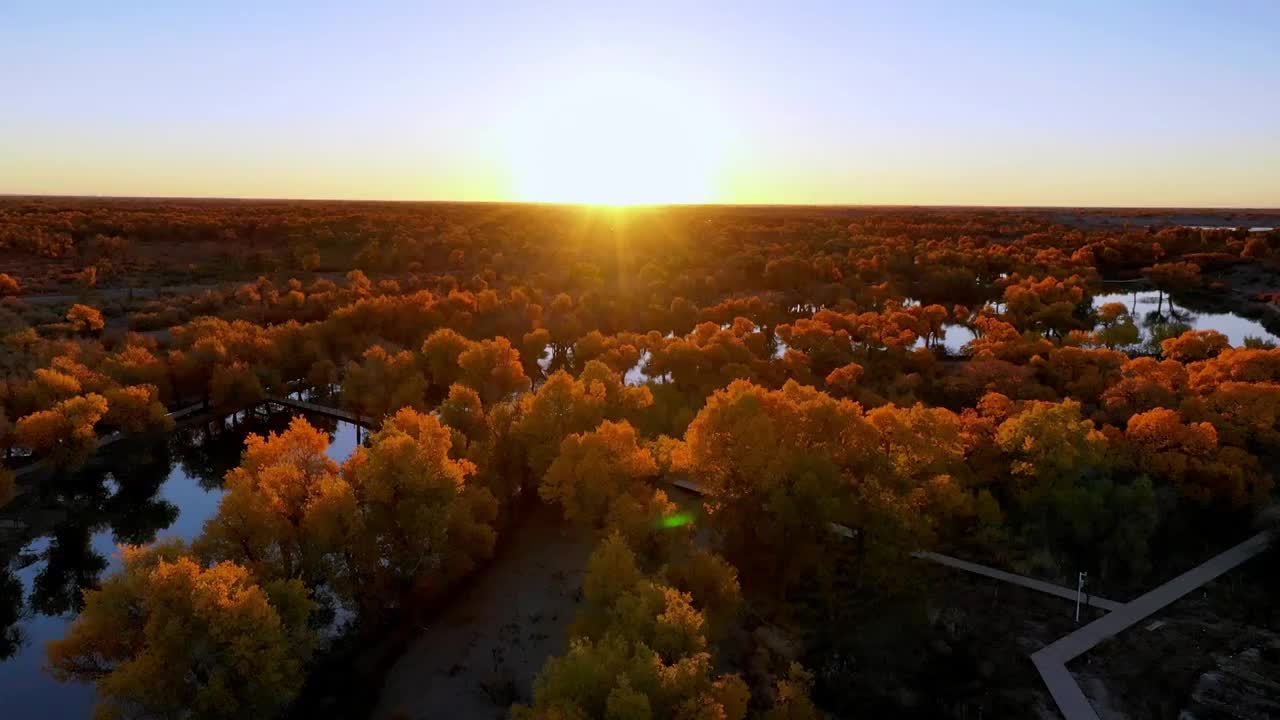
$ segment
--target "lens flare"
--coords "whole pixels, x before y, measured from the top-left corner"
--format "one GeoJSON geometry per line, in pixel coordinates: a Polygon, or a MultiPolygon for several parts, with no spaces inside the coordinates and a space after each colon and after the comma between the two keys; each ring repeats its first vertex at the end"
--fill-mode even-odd
{"type": "Polygon", "coordinates": [[[660,527],[664,529],[672,529],[691,524],[693,522],[693,518],[691,514],[682,512],[673,514],[665,517],[660,520],[660,527]]]}

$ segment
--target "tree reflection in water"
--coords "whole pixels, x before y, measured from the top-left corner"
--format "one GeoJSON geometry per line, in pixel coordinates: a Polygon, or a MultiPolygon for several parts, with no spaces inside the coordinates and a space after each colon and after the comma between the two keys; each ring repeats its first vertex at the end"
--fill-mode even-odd
{"type": "Polygon", "coordinates": [[[23,643],[24,636],[17,624],[23,614],[23,593],[21,584],[10,568],[4,566],[0,571],[0,662],[14,656],[23,643]]]}
{"type": "Polygon", "coordinates": [[[62,511],[47,532],[51,540],[43,553],[44,566],[34,578],[30,603],[33,611],[45,615],[61,615],[83,609],[83,590],[96,588],[109,562],[93,545],[93,534],[110,527],[117,543],[145,544],[154,540],[157,532],[171,525],[178,515],[180,508],[158,496],[159,490],[172,470],[168,439],[160,438],[123,443],[108,456],[74,472],[57,476],[41,489],[42,505],[62,511]]]}
{"type": "Polygon", "coordinates": [[[108,520],[116,544],[145,544],[153,541],[158,531],[168,527],[178,518],[180,508],[159,496],[160,488],[169,477],[173,467],[170,443],[160,442],[130,449],[125,463],[111,472],[116,490],[104,505],[105,516],[108,520]]]}
{"type": "Polygon", "coordinates": [[[30,601],[32,611],[44,615],[60,615],[71,612],[79,612],[83,606],[83,590],[98,587],[100,574],[108,565],[107,559],[93,549],[91,544],[92,528],[77,522],[61,524],[54,529],[50,543],[44,555],[45,567],[35,576],[30,601]]]}
{"type": "MultiPolygon", "coordinates": [[[[44,643],[59,636],[61,625],[32,622],[39,616],[70,619],[84,607],[84,590],[96,588],[113,567],[112,547],[117,544],[148,544],[164,531],[189,539],[199,532],[207,516],[216,510],[224,475],[238,464],[247,434],[284,431],[294,413],[249,412],[180,428],[166,437],[131,438],[116,443],[73,472],[62,472],[35,483],[16,500],[0,510],[0,672],[0,697],[8,691],[53,682],[42,672],[44,643]],[[40,662],[26,662],[34,653],[42,656],[40,662]]],[[[308,416],[310,423],[334,435],[340,423],[332,418],[308,416]]],[[[78,712],[78,700],[63,698],[71,712],[78,712]]]]}
{"type": "MultiPolygon", "coordinates": [[[[251,433],[263,434],[285,430],[293,414],[289,412],[266,414],[251,412],[242,412],[183,428],[180,432],[183,441],[171,444],[184,472],[197,480],[204,490],[222,489],[224,476],[239,464],[246,437],[251,433]]],[[[308,415],[308,421],[315,427],[333,435],[338,428],[338,420],[327,416],[308,415]]]]}

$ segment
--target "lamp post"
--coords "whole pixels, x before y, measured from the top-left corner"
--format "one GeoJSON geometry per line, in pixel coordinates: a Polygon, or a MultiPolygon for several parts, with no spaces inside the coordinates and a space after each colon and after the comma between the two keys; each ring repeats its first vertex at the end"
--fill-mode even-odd
{"type": "Polygon", "coordinates": [[[1077,600],[1075,615],[1075,620],[1078,624],[1080,620],[1080,611],[1083,592],[1083,588],[1087,580],[1087,572],[1080,572],[1078,575],[1077,600]]]}

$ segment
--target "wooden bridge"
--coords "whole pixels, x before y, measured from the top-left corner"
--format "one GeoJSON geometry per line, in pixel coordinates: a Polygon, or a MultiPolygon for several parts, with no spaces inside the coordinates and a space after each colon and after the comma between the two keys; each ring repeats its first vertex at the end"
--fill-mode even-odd
{"type": "Polygon", "coordinates": [[[264,399],[266,403],[279,405],[306,412],[326,415],[369,428],[372,423],[370,418],[362,416],[347,410],[280,396],[268,396],[264,399]]]}

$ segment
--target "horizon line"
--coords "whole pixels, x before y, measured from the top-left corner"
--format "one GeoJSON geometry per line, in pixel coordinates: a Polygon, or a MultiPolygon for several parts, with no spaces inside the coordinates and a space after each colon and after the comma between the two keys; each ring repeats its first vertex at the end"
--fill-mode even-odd
{"type": "Polygon", "coordinates": [[[971,204],[941,203],[849,203],[683,202],[618,204],[562,201],[414,199],[380,198],[192,195],[130,195],[0,192],[0,199],[146,200],[167,201],[340,203],[359,204],[375,204],[380,203],[454,205],[510,205],[615,209],[699,208],[856,209],[925,209],[1020,210],[1124,210],[1241,212],[1280,213],[1280,205],[1270,207],[1248,206],[1130,205],[1083,205],[1079,204],[1049,205],[971,204]]]}

